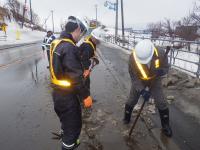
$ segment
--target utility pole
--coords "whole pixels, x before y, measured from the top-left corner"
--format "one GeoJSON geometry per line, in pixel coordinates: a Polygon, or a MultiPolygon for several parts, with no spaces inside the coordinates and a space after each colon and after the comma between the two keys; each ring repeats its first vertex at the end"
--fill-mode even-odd
{"type": "Polygon", "coordinates": [[[97,13],[98,9],[97,11],[98,5],[96,3],[95,7],[96,13],[96,28],[98,24],[97,21],[98,21],[97,18],[97,13]]]}
{"type": "Polygon", "coordinates": [[[23,29],[25,17],[25,12],[27,9],[27,3],[26,5],[27,1],[28,0],[25,0],[25,3],[23,9],[23,16],[22,27],[23,29]]]}
{"type": "Polygon", "coordinates": [[[116,0],[116,17],[115,30],[115,44],[117,42],[118,30],[118,0],[116,0]]]}
{"type": "Polygon", "coordinates": [[[30,4],[30,16],[32,31],[33,29],[33,24],[32,11],[32,2],[33,1],[29,0],[30,4]]]}
{"type": "Polygon", "coordinates": [[[53,15],[54,11],[52,10],[51,9],[52,17],[52,22],[53,32],[54,34],[54,16],[53,15]]]}
{"type": "Polygon", "coordinates": [[[122,21],[122,35],[123,45],[123,47],[125,43],[124,42],[125,38],[124,37],[124,17],[123,4],[123,0],[121,0],[121,15],[122,19],[121,17],[122,21]]]}

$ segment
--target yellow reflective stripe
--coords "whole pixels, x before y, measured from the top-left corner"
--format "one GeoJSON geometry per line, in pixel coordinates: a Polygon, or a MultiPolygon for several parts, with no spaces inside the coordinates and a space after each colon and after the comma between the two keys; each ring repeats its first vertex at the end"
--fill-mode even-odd
{"type": "Polygon", "coordinates": [[[63,41],[68,42],[74,45],[76,44],[71,40],[69,39],[61,39],[59,40],[54,40],[51,45],[50,48],[50,66],[51,80],[53,84],[64,87],[68,87],[72,85],[71,84],[69,81],[65,80],[58,80],[55,75],[54,72],[52,64],[53,58],[53,54],[55,50],[56,47],[63,41]]]}
{"type": "Polygon", "coordinates": [[[158,57],[158,51],[155,47],[154,50],[154,51],[157,57],[158,57]]]}
{"type": "Polygon", "coordinates": [[[91,35],[87,35],[89,36],[85,37],[85,41],[89,40],[92,36],[91,35]]]}
{"type": "MultiPolygon", "coordinates": [[[[160,61],[161,60],[157,59],[155,61],[155,68],[159,68],[160,66],[160,61]]],[[[155,48],[154,47],[154,51],[157,57],[160,56],[158,54],[158,50],[155,48]]]]}
{"type": "Polygon", "coordinates": [[[134,51],[133,54],[133,55],[138,68],[140,71],[142,75],[144,80],[149,80],[149,79],[141,64],[136,60],[136,55],[134,51]]]}
{"type": "Polygon", "coordinates": [[[159,61],[160,63],[159,59],[156,59],[155,62],[155,68],[159,68],[160,66],[160,65],[159,61]]]}
{"type": "MultiPolygon", "coordinates": [[[[133,55],[138,68],[140,71],[143,77],[142,79],[145,80],[149,80],[153,78],[154,78],[154,76],[152,77],[148,77],[142,66],[137,60],[136,55],[134,49],[133,51],[133,55]]],[[[154,64],[156,69],[160,67],[160,62],[159,58],[155,60],[155,64],[154,64]]],[[[159,57],[158,52],[159,51],[155,48],[154,47],[154,51],[157,57],[159,57]]]]}
{"type": "Polygon", "coordinates": [[[52,79],[52,83],[59,86],[66,87],[72,86],[71,85],[71,83],[70,82],[66,80],[62,80],[52,79]]]}
{"type": "Polygon", "coordinates": [[[72,40],[68,39],[61,39],[61,41],[69,42],[70,43],[75,46],[76,45],[72,40]]]}
{"type": "Polygon", "coordinates": [[[90,39],[87,40],[83,43],[87,43],[90,44],[94,51],[94,57],[97,56],[96,50],[94,44],[90,41],[88,40],[90,39]]]}
{"type": "Polygon", "coordinates": [[[86,43],[90,44],[94,51],[96,50],[95,47],[91,41],[87,40],[83,43],[86,43]]]}

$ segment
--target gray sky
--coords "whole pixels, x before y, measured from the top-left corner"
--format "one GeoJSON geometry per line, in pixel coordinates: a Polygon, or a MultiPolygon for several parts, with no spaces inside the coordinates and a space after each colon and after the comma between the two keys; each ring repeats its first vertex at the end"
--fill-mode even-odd
{"type": "MultiPolygon", "coordinates": [[[[141,25],[145,26],[144,25],[150,22],[153,22],[161,20],[165,18],[170,18],[173,20],[177,20],[187,15],[192,8],[195,0],[124,0],[125,27],[129,27],[131,26],[137,28],[141,25]]],[[[60,30],[60,21],[67,19],[68,15],[73,15],[77,16],[82,17],[86,16],[90,18],[95,18],[95,9],[94,5],[98,3],[98,19],[103,23],[109,26],[114,26],[115,22],[115,12],[104,7],[105,0],[32,0],[32,6],[36,13],[38,13],[40,17],[42,22],[43,22],[45,18],[50,14],[50,10],[54,10],[55,25],[57,30],[60,30]]],[[[51,28],[51,19],[48,22],[48,27],[51,28]]],[[[24,0],[20,0],[18,1],[24,2],[24,0]]],[[[114,0],[110,0],[111,2],[116,1],[114,0]]]]}

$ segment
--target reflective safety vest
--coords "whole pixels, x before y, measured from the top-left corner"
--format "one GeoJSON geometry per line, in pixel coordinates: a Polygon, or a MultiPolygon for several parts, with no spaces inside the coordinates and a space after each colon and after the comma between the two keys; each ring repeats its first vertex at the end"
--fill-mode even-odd
{"type": "Polygon", "coordinates": [[[49,37],[46,36],[43,41],[42,47],[46,47],[46,50],[49,50],[50,48],[50,46],[53,40],[54,41],[55,40],[55,36],[53,35],[52,35],[49,37]]]}
{"type": "Polygon", "coordinates": [[[96,49],[94,45],[89,39],[91,36],[88,36],[84,42],[85,43],[89,44],[93,49],[94,51],[94,56],[92,57],[96,57],[97,56],[96,51],[96,49]]]}
{"type": "Polygon", "coordinates": [[[135,51],[133,51],[133,56],[137,67],[139,71],[140,76],[138,77],[141,78],[143,80],[150,80],[156,77],[155,73],[150,72],[152,71],[151,68],[154,67],[153,69],[158,69],[160,66],[160,62],[158,52],[158,51],[155,47],[154,51],[154,55],[155,53],[156,59],[155,58],[154,62],[151,63],[150,69],[146,66],[148,65],[144,65],[138,62],[136,56],[135,51]]]}
{"type": "Polygon", "coordinates": [[[75,44],[72,40],[68,39],[58,39],[54,40],[51,44],[50,49],[50,70],[51,78],[51,82],[55,85],[66,88],[71,86],[71,82],[67,80],[61,80],[57,79],[57,78],[54,71],[53,64],[53,58],[54,60],[53,55],[55,52],[56,54],[55,50],[58,45],[62,42],[67,42],[75,46],[75,44]]]}

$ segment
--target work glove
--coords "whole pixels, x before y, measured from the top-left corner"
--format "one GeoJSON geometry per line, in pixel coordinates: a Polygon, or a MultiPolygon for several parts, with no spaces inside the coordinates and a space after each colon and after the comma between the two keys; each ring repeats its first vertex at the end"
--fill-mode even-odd
{"type": "Polygon", "coordinates": [[[85,77],[83,78],[87,78],[90,74],[90,70],[88,69],[89,70],[84,70],[83,76],[85,77]]]}
{"type": "Polygon", "coordinates": [[[87,98],[83,100],[84,106],[86,108],[90,108],[92,105],[93,101],[91,97],[92,96],[88,96],[87,98]]]}
{"type": "Polygon", "coordinates": [[[162,69],[157,69],[155,70],[156,76],[158,76],[159,77],[165,75],[164,70],[162,69]]]}
{"type": "Polygon", "coordinates": [[[146,102],[147,101],[148,101],[151,95],[150,91],[149,91],[145,89],[143,89],[142,91],[141,89],[140,95],[142,95],[142,96],[146,102]]]}
{"type": "Polygon", "coordinates": [[[43,52],[45,49],[45,47],[43,45],[42,48],[43,52]]]}

